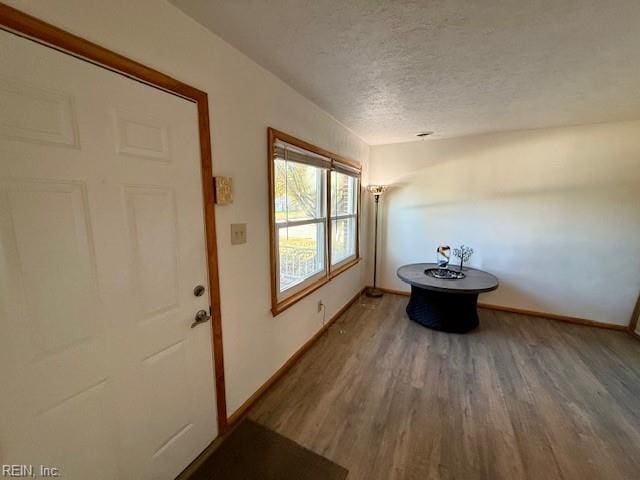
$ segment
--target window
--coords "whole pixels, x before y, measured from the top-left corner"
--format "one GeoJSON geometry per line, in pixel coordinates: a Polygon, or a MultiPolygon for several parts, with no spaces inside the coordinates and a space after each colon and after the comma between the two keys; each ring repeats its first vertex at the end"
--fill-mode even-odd
{"type": "Polygon", "coordinates": [[[272,291],[272,313],[279,313],[357,262],[358,258],[360,170],[355,164],[273,129],[269,129],[269,164],[271,237],[272,291]]]}
{"type": "Polygon", "coordinates": [[[331,178],[331,247],[331,267],[336,266],[356,257],[356,253],[358,213],[357,195],[359,187],[357,178],[337,171],[331,171],[331,178]]]}
{"type": "Polygon", "coordinates": [[[320,167],[302,164],[276,157],[275,161],[275,217],[279,272],[278,279],[278,296],[302,287],[317,277],[326,274],[325,235],[326,217],[325,200],[326,170],[320,167]]]}

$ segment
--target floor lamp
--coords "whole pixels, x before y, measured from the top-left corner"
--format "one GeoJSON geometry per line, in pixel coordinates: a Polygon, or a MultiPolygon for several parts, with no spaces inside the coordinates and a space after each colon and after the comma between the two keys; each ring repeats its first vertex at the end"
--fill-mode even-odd
{"type": "Polygon", "coordinates": [[[386,185],[369,185],[366,190],[374,196],[375,208],[375,219],[374,242],[374,262],[373,269],[374,267],[373,280],[373,287],[367,288],[365,294],[369,297],[381,297],[384,293],[376,287],[377,277],[377,251],[378,229],[378,213],[380,196],[386,191],[387,187],[386,185]]]}

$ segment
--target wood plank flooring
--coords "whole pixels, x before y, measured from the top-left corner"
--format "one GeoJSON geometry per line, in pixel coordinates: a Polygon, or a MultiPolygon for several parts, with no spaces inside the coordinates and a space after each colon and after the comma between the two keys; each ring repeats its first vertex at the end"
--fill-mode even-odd
{"type": "Polygon", "coordinates": [[[537,479],[640,479],[640,343],[625,333],[567,324],[510,313],[480,310],[481,327],[471,334],[459,335],[434,332],[408,320],[404,311],[408,298],[389,294],[380,299],[360,298],[265,396],[251,410],[250,417],[312,450],[349,469],[348,479],[537,479]]]}

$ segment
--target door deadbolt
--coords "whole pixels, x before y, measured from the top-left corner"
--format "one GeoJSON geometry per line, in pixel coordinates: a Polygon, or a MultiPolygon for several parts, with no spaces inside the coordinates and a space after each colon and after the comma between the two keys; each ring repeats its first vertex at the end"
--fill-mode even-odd
{"type": "Polygon", "coordinates": [[[203,295],[205,291],[205,287],[202,285],[198,285],[194,288],[193,292],[196,297],[199,297],[203,295]]]}

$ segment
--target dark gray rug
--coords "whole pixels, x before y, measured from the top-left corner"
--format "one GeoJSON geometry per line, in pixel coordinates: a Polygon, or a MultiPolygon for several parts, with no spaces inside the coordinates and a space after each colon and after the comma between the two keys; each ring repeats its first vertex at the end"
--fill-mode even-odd
{"type": "Polygon", "coordinates": [[[344,480],[348,473],[346,469],[303,447],[293,441],[250,420],[244,419],[190,478],[194,480],[335,480],[344,480]]]}

